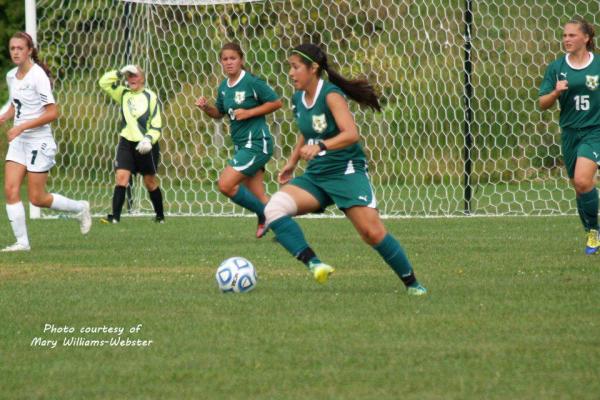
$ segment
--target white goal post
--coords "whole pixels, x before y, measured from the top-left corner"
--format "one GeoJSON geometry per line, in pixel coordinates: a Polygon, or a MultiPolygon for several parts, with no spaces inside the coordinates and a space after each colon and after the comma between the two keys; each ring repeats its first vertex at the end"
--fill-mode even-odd
{"type": "MultiPolygon", "coordinates": [[[[221,1],[164,0],[129,2],[105,0],[37,0],[37,39],[41,55],[54,72],[55,95],[60,103],[61,117],[53,126],[59,149],[56,168],[51,175],[50,188],[71,197],[90,199],[95,214],[109,213],[114,182],[112,163],[117,138],[118,108],[96,85],[101,73],[128,63],[139,63],[147,73],[147,85],[158,93],[163,105],[162,161],[159,174],[168,215],[237,215],[245,212],[217,192],[216,180],[232,152],[227,127],[206,117],[193,106],[196,98],[203,94],[214,101],[216,88],[223,77],[217,53],[224,42],[240,42],[250,70],[268,81],[285,100],[283,108],[267,118],[276,141],[276,152],[265,174],[269,193],[276,191],[275,175],[290,153],[297,133],[288,104],[293,90],[288,77],[287,55],[292,47],[306,41],[322,43],[335,67],[346,76],[366,76],[379,89],[384,107],[380,114],[351,105],[369,158],[369,169],[381,213],[387,216],[514,215],[574,214],[575,206],[561,160],[557,110],[541,113],[537,107],[537,91],[546,65],[560,54],[562,25],[577,14],[600,26],[600,3],[576,0],[486,1],[335,0],[221,1]]],[[[134,181],[132,213],[150,213],[151,205],[140,181],[134,181]]]]}

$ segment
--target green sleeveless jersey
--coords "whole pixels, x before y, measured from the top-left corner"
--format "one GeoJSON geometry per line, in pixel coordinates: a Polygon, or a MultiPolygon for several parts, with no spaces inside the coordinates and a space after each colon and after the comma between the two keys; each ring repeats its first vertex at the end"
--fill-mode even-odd
{"type": "Polygon", "coordinates": [[[600,126],[600,55],[590,53],[590,62],[585,66],[578,69],[572,67],[566,55],[551,63],[547,68],[539,92],[539,97],[551,93],[555,88],[557,80],[568,80],[568,89],[559,96],[560,111],[560,127],[564,129],[586,129],[600,126]]]}
{"type": "Polygon", "coordinates": [[[216,102],[216,106],[220,113],[228,116],[230,123],[230,129],[233,141],[236,146],[262,148],[265,140],[271,136],[264,115],[240,121],[236,120],[233,112],[237,109],[250,109],[261,105],[267,102],[275,101],[279,98],[275,92],[271,89],[265,81],[253,75],[246,71],[242,70],[241,75],[235,83],[230,85],[227,78],[223,80],[218,89],[218,94],[216,102]]]}
{"type": "MultiPolygon", "coordinates": [[[[292,107],[299,128],[307,144],[314,144],[337,135],[340,131],[326,101],[327,94],[335,92],[345,96],[341,89],[328,81],[319,80],[315,98],[311,106],[306,104],[304,91],[297,91],[292,97],[292,107]]],[[[359,171],[365,171],[366,157],[359,142],[341,149],[321,151],[315,158],[308,162],[306,172],[310,174],[350,174],[359,171]]]]}

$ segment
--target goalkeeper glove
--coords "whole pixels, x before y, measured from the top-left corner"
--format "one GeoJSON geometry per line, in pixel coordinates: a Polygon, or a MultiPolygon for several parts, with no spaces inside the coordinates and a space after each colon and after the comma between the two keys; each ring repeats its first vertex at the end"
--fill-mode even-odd
{"type": "Polygon", "coordinates": [[[124,75],[127,73],[134,75],[138,75],[139,73],[139,72],[138,68],[134,65],[130,64],[131,65],[127,65],[121,68],[119,72],[123,75],[124,75]]]}
{"type": "Polygon", "coordinates": [[[151,143],[152,137],[149,135],[144,135],[143,139],[137,144],[136,149],[140,154],[146,154],[150,152],[152,148],[152,141],[151,143]]]}

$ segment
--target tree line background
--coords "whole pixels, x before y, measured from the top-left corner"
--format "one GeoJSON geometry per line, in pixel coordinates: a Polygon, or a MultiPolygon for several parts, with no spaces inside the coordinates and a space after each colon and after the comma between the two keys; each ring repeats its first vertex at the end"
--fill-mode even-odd
{"type": "Polygon", "coordinates": [[[25,26],[24,1],[6,0],[0,0],[0,44],[2,47],[2,51],[0,51],[0,73],[4,82],[0,85],[0,100],[3,104],[7,99],[6,85],[4,79],[4,75],[12,66],[8,50],[8,43],[9,39],[15,32],[24,30],[25,26]]]}

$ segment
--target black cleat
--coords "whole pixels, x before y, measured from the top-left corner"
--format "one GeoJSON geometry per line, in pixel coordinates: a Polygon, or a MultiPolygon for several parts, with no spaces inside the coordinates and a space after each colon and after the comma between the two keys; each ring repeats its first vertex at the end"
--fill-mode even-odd
{"type": "Polygon", "coordinates": [[[120,219],[115,218],[112,214],[108,214],[106,218],[101,218],[100,221],[101,223],[106,224],[116,224],[120,222],[120,219]]]}

